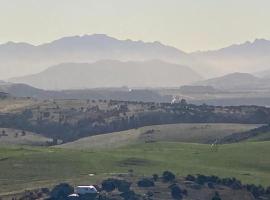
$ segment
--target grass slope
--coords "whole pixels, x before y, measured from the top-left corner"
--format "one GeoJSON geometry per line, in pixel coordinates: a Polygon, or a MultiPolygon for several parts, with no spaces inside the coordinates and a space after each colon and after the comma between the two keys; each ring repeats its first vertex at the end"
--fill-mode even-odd
{"type": "Polygon", "coordinates": [[[153,143],[133,145],[112,150],[94,151],[83,151],[52,148],[33,148],[28,147],[22,148],[0,148],[0,171],[5,173],[0,173],[0,193],[2,193],[42,186],[53,183],[68,181],[72,183],[91,184],[101,177],[108,176],[112,173],[124,173],[132,168],[136,174],[143,175],[150,175],[154,173],[159,173],[165,170],[171,170],[175,172],[179,175],[195,174],[199,173],[224,177],[235,177],[246,183],[252,183],[265,185],[270,185],[270,142],[256,142],[222,145],[217,152],[211,150],[210,145],[204,144],[181,143],[175,142],[164,142],[160,143],[153,143]],[[98,174],[95,176],[88,176],[92,173],[98,174]]]}
{"type": "Polygon", "coordinates": [[[216,140],[232,134],[232,133],[243,132],[257,127],[260,125],[240,124],[171,124],[167,125],[163,125],[149,126],[125,131],[117,132],[106,134],[93,136],[80,139],[79,140],[58,146],[62,148],[79,149],[91,149],[114,148],[119,147],[127,145],[134,144],[149,142],[164,141],[171,142],[169,141],[177,142],[206,143],[210,143],[216,140]]]}
{"type": "Polygon", "coordinates": [[[14,129],[0,128],[0,146],[7,145],[23,145],[38,146],[42,146],[46,145],[47,142],[52,141],[52,139],[42,136],[42,135],[30,132],[14,129]]]}

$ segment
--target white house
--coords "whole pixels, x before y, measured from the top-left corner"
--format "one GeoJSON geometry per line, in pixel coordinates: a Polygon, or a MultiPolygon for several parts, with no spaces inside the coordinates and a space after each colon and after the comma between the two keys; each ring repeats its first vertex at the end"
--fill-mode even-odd
{"type": "Polygon", "coordinates": [[[96,188],[94,186],[90,185],[91,186],[77,186],[75,189],[75,193],[79,195],[90,194],[97,194],[98,192],[96,188]]]}

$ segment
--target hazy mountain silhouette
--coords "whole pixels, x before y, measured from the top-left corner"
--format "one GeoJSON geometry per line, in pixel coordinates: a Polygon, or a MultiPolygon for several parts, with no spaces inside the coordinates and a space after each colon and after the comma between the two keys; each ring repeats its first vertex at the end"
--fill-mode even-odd
{"type": "Polygon", "coordinates": [[[37,73],[45,69],[50,66],[57,65],[61,63],[78,62],[83,63],[87,63],[105,59],[114,59],[124,61],[134,60],[139,61],[158,59],[173,62],[187,63],[187,54],[173,47],[167,46],[160,43],[159,42],[147,43],[140,41],[124,40],[120,40],[101,34],[95,34],[93,35],[75,36],[62,38],[49,43],[36,46],[24,43],[19,43],[9,42],[0,46],[0,77],[1,79],[37,73]]]}
{"type": "Polygon", "coordinates": [[[242,44],[232,45],[228,47],[217,50],[191,53],[190,56],[199,63],[206,66],[216,68],[214,69],[219,69],[219,73],[224,75],[228,73],[236,72],[240,72],[253,73],[258,71],[263,70],[269,69],[270,65],[270,41],[263,39],[257,39],[253,42],[247,42],[242,44]]]}
{"type": "Polygon", "coordinates": [[[210,86],[217,89],[224,90],[228,90],[247,89],[256,89],[260,88],[263,84],[264,80],[247,73],[231,73],[233,74],[229,74],[219,77],[210,79],[203,81],[201,81],[195,84],[196,85],[206,86],[210,86]]]}
{"type": "Polygon", "coordinates": [[[164,62],[165,61],[156,60],[137,62],[134,61],[124,62],[112,60],[103,60],[91,64],[85,63],[66,63],[51,67],[40,73],[32,75],[10,79],[11,82],[28,84],[38,88],[55,90],[70,89],[101,88],[99,87],[120,87],[124,86],[133,87],[177,87],[184,84],[189,84],[196,81],[202,80],[200,76],[188,67],[164,62]]]}
{"type": "Polygon", "coordinates": [[[100,88],[96,89],[74,90],[69,90],[55,91],[38,89],[25,84],[17,84],[5,82],[0,82],[0,92],[8,93],[11,97],[30,97],[40,99],[83,99],[110,100],[133,101],[156,102],[170,102],[172,97],[169,95],[161,95],[155,91],[149,90],[131,90],[127,88],[100,88]]]}
{"type": "Polygon", "coordinates": [[[158,42],[149,42],[126,40],[119,40],[102,34],[65,37],[48,43],[36,46],[25,43],[18,43],[10,42],[0,45],[0,78],[2,79],[38,73],[52,66],[58,65],[62,63],[90,63],[107,59],[125,61],[143,61],[157,59],[172,63],[188,66],[201,75],[206,78],[210,78],[236,72],[253,73],[264,70],[268,70],[270,66],[270,41],[263,39],[258,39],[253,42],[248,42],[241,44],[232,45],[228,47],[217,50],[210,51],[196,52],[188,54],[174,47],[164,45],[158,42]]]}

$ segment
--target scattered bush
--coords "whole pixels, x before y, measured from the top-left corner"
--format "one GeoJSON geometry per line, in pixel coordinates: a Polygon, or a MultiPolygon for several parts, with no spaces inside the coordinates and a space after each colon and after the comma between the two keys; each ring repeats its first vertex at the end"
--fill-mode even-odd
{"type": "Polygon", "coordinates": [[[127,191],[129,192],[125,192],[120,195],[120,196],[124,198],[124,200],[139,200],[140,198],[139,194],[138,196],[134,191],[127,191]]]}
{"type": "Polygon", "coordinates": [[[175,180],[175,176],[172,172],[168,171],[164,171],[162,177],[163,181],[165,182],[169,182],[175,180]]]}
{"type": "Polygon", "coordinates": [[[49,194],[50,192],[51,191],[47,188],[41,188],[41,192],[45,194],[49,194]]]}
{"type": "Polygon", "coordinates": [[[187,175],[185,179],[185,180],[194,182],[196,179],[193,175],[187,175]]]}
{"type": "Polygon", "coordinates": [[[116,183],[115,179],[108,179],[103,181],[102,182],[102,189],[106,191],[106,192],[110,192],[116,189],[116,183]]]}
{"type": "Polygon", "coordinates": [[[120,180],[118,183],[117,187],[120,193],[121,192],[129,192],[130,190],[131,183],[124,180],[120,180]]]}
{"type": "Polygon", "coordinates": [[[148,178],[144,178],[140,180],[137,182],[137,185],[140,187],[151,187],[155,186],[155,185],[154,181],[148,178]]]}
{"type": "Polygon", "coordinates": [[[220,196],[218,192],[215,192],[215,194],[213,198],[211,199],[214,200],[221,200],[220,196]]]}
{"type": "Polygon", "coordinates": [[[208,180],[206,176],[198,174],[200,175],[197,176],[196,183],[197,183],[201,185],[202,185],[208,181],[206,180],[208,180]]]}
{"type": "Polygon", "coordinates": [[[208,184],[208,188],[212,189],[216,188],[214,186],[214,183],[210,182],[208,182],[207,186],[208,184]]]}
{"type": "Polygon", "coordinates": [[[120,193],[121,192],[126,192],[130,191],[130,189],[131,183],[126,181],[127,180],[122,180],[110,178],[111,179],[107,179],[102,182],[102,190],[105,190],[106,192],[110,192],[116,189],[118,189],[120,193]]]}
{"type": "Polygon", "coordinates": [[[255,198],[259,198],[258,197],[263,195],[266,194],[267,190],[264,189],[261,185],[257,186],[253,184],[248,185],[246,186],[247,190],[251,192],[255,198]]]}
{"type": "Polygon", "coordinates": [[[171,186],[170,185],[171,192],[171,196],[175,199],[179,199],[179,200],[183,198],[182,195],[182,191],[180,187],[178,185],[174,184],[171,186]]]}
{"type": "Polygon", "coordinates": [[[52,199],[59,200],[63,199],[63,200],[67,198],[67,196],[73,193],[74,193],[74,188],[67,183],[62,183],[60,184],[55,186],[52,190],[50,195],[52,199]]]}
{"type": "Polygon", "coordinates": [[[158,174],[153,174],[152,177],[153,175],[153,180],[156,181],[157,181],[159,177],[158,174]]]}

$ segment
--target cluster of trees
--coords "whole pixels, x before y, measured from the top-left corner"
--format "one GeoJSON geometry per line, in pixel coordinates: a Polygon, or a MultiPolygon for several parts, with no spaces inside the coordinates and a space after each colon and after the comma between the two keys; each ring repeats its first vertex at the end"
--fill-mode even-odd
{"type": "Polygon", "coordinates": [[[55,138],[66,142],[78,139],[83,137],[111,132],[119,131],[151,125],[178,123],[255,123],[262,124],[270,122],[270,108],[251,106],[219,107],[204,105],[198,106],[185,103],[168,104],[170,103],[153,103],[131,102],[123,102],[111,101],[107,104],[110,104],[111,108],[107,110],[102,110],[98,108],[88,110],[82,109],[76,110],[70,110],[70,108],[59,107],[59,120],[55,119],[54,115],[50,114],[50,112],[41,106],[35,110],[26,109],[19,113],[0,114],[0,127],[15,128],[39,133],[51,138],[55,138]],[[137,107],[141,109],[130,110],[129,106],[137,107]]]}
{"type": "Polygon", "coordinates": [[[188,182],[189,181],[195,182],[200,185],[205,185],[206,183],[208,187],[212,189],[214,189],[216,185],[221,185],[226,186],[234,190],[246,190],[252,193],[255,198],[257,198],[261,197],[265,195],[267,196],[270,195],[270,187],[264,188],[263,186],[259,185],[257,186],[253,184],[242,184],[240,180],[238,180],[235,178],[220,178],[217,176],[207,176],[199,174],[197,176],[189,175],[185,178],[188,182]]]}
{"type": "MultiPolygon", "coordinates": [[[[20,198],[13,198],[13,200],[34,200],[40,198],[50,200],[119,200],[149,200],[156,199],[157,197],[153,189],[162,185],[162,191],[166,192],[170,192],[172,199],[179,200],[183,199],[189,195],[187,190],[189,186],[180,185],[180,182],[176,178],[175,174],[169,171],[164,171],[160,176],[157,174],[153,174],[152,177],[145,177],[138,180],[135,184],[141,189],[137,190],[135,185],[129,180],[114,178],[109,178],[102,181],[100,185],[94,185],[99,192],[98,194],[88,194],[77,196],[69,197],[69,195],[74,193],[74,188],[67,183],[61,183],[57,185],[51,190],[44,188],[34,191],[26,191],[24,195],[20,198]]],[[[198,190],[204,187],[213,190],[213,196],[210,200],[221,200],[222,196],[214,189],[218,190],[222,185],[230,188],[233,190],[244,190],[248,191],[253,195],[255,199],[268,199],[270,196],[270,187],[266,188],[250,184],[244,185],[238,180],[234,178],[222,178],[215,176],[207,176],[199,174],[195,176],[191,175],[187,175],[184,180],[199,185],[198,190]]]]}

